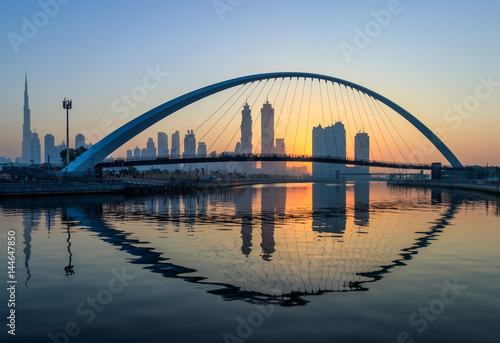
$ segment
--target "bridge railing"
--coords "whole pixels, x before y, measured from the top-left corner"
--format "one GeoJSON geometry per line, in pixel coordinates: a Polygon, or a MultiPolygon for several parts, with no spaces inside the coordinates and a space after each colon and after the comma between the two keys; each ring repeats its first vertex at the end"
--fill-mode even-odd
{"type": "MultiPolygon", "coordinates": [[[[429,169],[432,167],[428,164],[414,163],[403,162],[405,163],[371,160],[350,158],[350,157],[341,158],[336,156],[324,155],[290,154],[290,155],[279,153],[255,154],[249,153],[243,154],[223,153],[221,154],[200,156],[196,155],[181,157],[159,156],[161,157],[140,157],[118,158],[114,159],[110,158],[104,160],[100,163],[114,163],[115,167],[119,167],[120,163],[141,162],[151,162],[151,164],[162,164],[157,162],[175,160],[175,163],[187,163],[191,159],[205,159],[209,164],[211,159],[215,162],[232,158],[248,160],[266,158],[296,159],[298,161],[313,163],[328,163],[351,164],[365,166],[392,168],[396,169],[400,168],[405,169],[429,169]],[[313,161],[310,159],[316,159],[313,161]]],[[[443,166],[443,169],[453,168],[451,166],[443,166]]]]}

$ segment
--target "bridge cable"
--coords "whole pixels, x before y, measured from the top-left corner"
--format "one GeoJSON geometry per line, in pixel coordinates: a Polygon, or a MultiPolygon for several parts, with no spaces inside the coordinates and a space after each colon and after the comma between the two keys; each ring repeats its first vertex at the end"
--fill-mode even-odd
{"type": "MultiPolygon", "coordinates": [[[[255,121],[253,124],[252,128],[252,132],[254,132],[255,125],[256,125],[260,117],[261,113],[259,110],[255,121]]],[[[256,152],[258,148],[260,144],[262,136],[262,126],[261,129],[261,134],[259,137],[259,139],[257,144],[255,147],[256,151],[255,149],[256,152]]],[[[259,100],[260,94],[259,92],[259,94],[252,105],[253,106],[259,100]]],[[[273,84],[271,85],[271,89],[273,88],[276,81],[276,78],[273,79],[273,84]]],[[[281,84],[280,87],[279,89],[281,89],[281,84]]],[[[266,125],[267,127],[267,123],[266,121],[266,125]]],[[[262,154],[263,154],[262,150],[261,153],[262,154]]],[[[256,154],[258,153],[254,153],[256,154]]],[[[268,102],[268,99],[267,100],[268,102]]]]}
{"type": "MultiPolygon", "coordinates": [[[[277,122],[276,123],[276,128],[278,127],[280,122],[283,111],[284,105],[289,92],[290,84],[292,82],[288,82],[287,88],[280,109],[277,122]]],[[[282,149],[285,150],[285,151],[281,151],[281,154],[285,153],[286,150],[285,139],[286,138],[284,135],[283,140],[283,145],[282,149]]],[[[275,135],[277,131],[275,128],[275,135]]],[[[285,80],[284,78],[283,81],[285,80]]],[[[281,86],[280,87],[281,89],[281,86]]],[[[276,99],[277,101],[277,98],[276,99]]]]}
{"type": "Polygon", "coordinates": [[[324,115],[324,109],[322,92],[321,87],[321,81],[322,80],[318,79],[319,84],[320,96],[321,101],[322,117],[323,123],[325,126],[325,130],[324,128],[323,133],[325,144],[326,152],[327,156],[331,156],[329,154],[329,145],[327,144],[326,129],[326,123],[324,115]]]}
{"type": "MultiPolygon", "coordinates": [[[[390,135],[396,146],[400,152],[401,157],[404,159],[406,164],[406,161],[399,148],[392,135],[392,134],[380,113],[379,109],[377,107],[376,102],[377,100],[370,96],[371,101],[376,111],[390,135]]],[[[387,141],[386,144],[394,163],[396,163],[396,161],[393,156],[390,148],[387,144],[387,141]]],[[[381,134],[384,138],[385,141],[385,135],[381,134]]]]}
{"type": "MultiPolygon", "coordinates": [[[[351,132],[349,118],[349,116],[347,116],[347,109],[345,105],[344,97],[343,97],[341,84],[339,84],[339,91],[341,95],[342,100],[343,108],[346,113],[345,118],[346,118],[348,131],[351,132]]],[[[352,146],[354,146],[354,142],[351,134],[349,134],[352,146]]],[[[345,147],[346,143],[347,138],[344,138],[344,145],[345,147]]],[[[346,88],[346,93],[347,91],[347,86],[346,88]]]]}
{"type": "MultiPolygon", "coordinates": [[[[205,134],[200,140],[201,141],[215,126],[229,111],[241,97],[244,93],[242,93],[232,104],[216,122],[212,126],[205,134]]],[[[220,137],[223,132],[224,131],[221,131],[218,136],[215,140],[209,147],[206,151],[210,151],[214,145],[220,137]]],[[[248,88],[255,82],[251,82],[245,91],[249,89],[248,88]]],[[[261,80],[260,79],[255,88],[254,86],[254,90],[261,82],[261,80]]]]}
{"type": "MultiPolygon", "coordinates": [[[[391,151],[380,126],[376,116],[375,115],[373,110],[370,105],[370,101],[366,100],[367,106],[370,111],[371,115],[375,121],[376,124],[380,134],[385,144],[385,146],[389,152],[390,155],[394,162],[391,151]]],[[[383,159],[385,159],[383,156],[382,152],[380,151],[382,160],[383,159]]],[[[370,98],[370,96],[365,94],[365,98],[370,98]]]]}
{"type": "MultiPolygon", "coordinates": [[[[258,98],[259,98],[266,87],[268,83],[269,80],[266,80],[266,82],[258,94],[257,97],[252,105],[253,106],[256,102],[258,98]]],[[[226,150],[229,146],[229,145],[232,141],[240,129],[239,127],[238,127],[235,133],[229,142],[225,149],[226,150]]],[[[234,115],[233,116],[230,122],[232,122],[232,121],[239,112],[239,107],[238,109],[234,115]]],[[[229,124],[229,122],[221,133],[220,133],[218,139],[220,136],[225,130],[229,124]]],[[[273,87],[276,79],[275,80],[274,78],[273,83],[271,86],[271,91],[273,87]]],[[[253,94],[256,88],[250,93],[250,97],[253,94]]]]}
{"type": "MultiPolygon", "coordinates": [[[[361,123],[363,133],[366,133],[365,130],[364,122],[362,116],[361,118],[361,113],[360,108],[357,102],[355,94],[354,89],[352,89],[352,94],[354,101],[361,123]]],[[[365,154],[365,148],[362,143],[361,145],[361,149],[363,156],[368,156],[367,160],[369,161],[369,151],[368,152],[368,154],[365,154]]],[[[356,150],[354,146],[354,153],[355,151],[356,150]]],[[[355,134],[357,135],[359,132],[355,134]]],[[[368,147],[368,151],[369,149],[369,145],[368,147]]]]}
{"type": "MultiPolygon", "coordinates": [[[[240,130],[242,128],[238,127],[235,133],[232,137],[230,141],[229,141],[227,146],[226,147],[226,151],[228,147],[229,146],[236,135],[240,130]]],[[[262,92],[264,88],[264,86],[261,91],[257,97],[253,104],[254,105],[257,100],[262,92]]],[[[270,90],[268,91],[270,92],[274,86],[274,81],[272,85],[270,90]]],[[[278,94],[280,89],[281,89],[281,84],[278,91],[278,94]]],[[[276,79],[273,80],[275,81],[276,79]]],[[[248,139],[248,134],[247,137],[248,139]]],[[[239,109],[238,110],[239,112],[239,109]]],[[[246,143],[246,140],[245,141],[246,143]]]]}
{"type": "MultiPolygon", "coordinates": [[[[330,97],[328,83],[325,79],[325,82],[327,91],[329,104],[331,120],[331,125],[334,126],[333,114],[332,111],[330,97]]],[[[334,94],[337,110],[337,114],[340,115],[340,112],[338,106],[338,102],[336,98],[334,83],[332,82],[331,81],[334,94]]],[[[335,143],[336,157],[339,157],[339,147],[335,143]]]]}
{"type": "Polygon", "coordinates": [[[388,118],[391,124],[394,128],[402,140],[415,159],[415,160],[417,163],[421,163],[416,156],[413,151],[414,150],[410,148],[406,141],[401,134],[397,128],[393,123],[389,116],[387,114],[383,107],[380,106],[380,103],[379,105],[384,113],[388,118]]]}
{"type": "MultiPolygon", "coordinates": [[[[285,138],[286,138],[290,121],[292,115],[293,107],[295,99],[297,89],[298,85],[299,78],[297,76],[297,81],[295,85],[294,94],[293,94],[290,112],[288,116],[287,124],[285,130],[285,135],[284,133],[285,138]]],[[[294,150],[290,153],[295,154],[294,150]]],[[[292,82],[292,78],[290,78],[290,83],[292,82]]]]}
{"type": "Polygon", "coordinates": [[[314,79],[311,78],[311,84],[309,97],[309,101],[307,117],[306,126],[306,134],[304,144],[304,155],[306,155],[306,150],[308,133],[308,129],[310,113],[311,106],[312,100],[312,91],[313,87],[314,79]]]}
{"type": "MultiPolygon", "coordinates": [[[[284,78],[281,78],[281,81],[280,86],[276,95],[274,102],[270,103],[272,107],[273,103],[276,107],[276,102],[279,94],[281,90],[282,85],[284,80],[284,78]]],[[[261,129],[261,134],[259,137],[258,144],[257,142],[257,147],[261,144],[262,136],[262,126],[261,129]]],[[[267,127],[268,123],[270,118],[268,117],[266,122],[265,127],[267,127]]],[[[265,151],[266,155],[270,153],[271,145],[266,153],[265,151]]],[[[274,142],[275,138],[273,135],[273,140],[272,145],[274,148],[275,140],[274,142]]],[[[275,123],[273,121],[273,132],[275,135],[275,129],[274,125],[275,123]]],[[[264,153],[262,150],[261,152],[262,156],[264,153]]],[[[260,113],[259,111],[259,117],[260,115],[261,111],[260,113]]],[[[273,80],[276,81],[276,79],[273,80]]]]}
{"type": "Polygon", "coordinates": [[[382,153],[378,142],[377,135],[375,135],[375,130],[374,132],[373,127],[370,118],[367,113],[365,105],[361,96],[362,93],[365,97],[366,95],[367,94],[360,92],[358,89],[358,95],[360,99],[361,104],[362,104],[364,114],[367,119],[369,124],[370,130],[375,141],[375,145],[376,145],[378,150],[380,154],[381,157],[382,155],[382,153]]]}
{"type": "MultiPolygon", "coordinates": [[[[194,134],[195,133],[206,123],[220,110],[241,90],[247,85],[247,84],[244,84],[240,87],[214,112],[201,124],[194,130],[194,134]]],[[[222,118],[229,110],[234,104],[234,102],[219,119],[212,126],[208,131],[208,132],[204,134],[200,140],[201,142],[204,138],[222,118]]],[[[174,150],[180,149],[181,145],[185,144],[185,137],[184,140],[176,146],[174,150]]],[[[255,81],[253,81],[249,83],[248,82],[247,90],[254,82],[255,81]]],[[[239,99],[244,93],[244,90],[241,95],[237,98],[239,99]]]]}
{"type": "Polygon", "coordinates": [[[293,150],[295,153],[295,149],[298,132],[300,122],[300,118],[302,110],[303,99],[304,97],[305,87],[305,83],[306,79],[304,77],[304,85],[302,88],[301,103],[300,103],[298,120],[297,121],[296,131],[294,141],[293,150]]]}

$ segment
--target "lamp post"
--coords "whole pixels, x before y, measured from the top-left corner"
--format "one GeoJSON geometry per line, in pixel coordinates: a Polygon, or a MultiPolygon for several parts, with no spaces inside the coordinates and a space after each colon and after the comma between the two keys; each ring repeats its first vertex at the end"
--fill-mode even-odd
{"type": "Polygon", "coordinates": [[[67,138],[66,142],[67,146],[66,157],[66,165],[69,165],[70,161],[70,159],[69,154],[70,156],[69,149],[69,109],[73,108],[72,107],[72,100],[66,100],[66,97],[63,101],[63,108],[66,109],[67,129],[67,138]]]}

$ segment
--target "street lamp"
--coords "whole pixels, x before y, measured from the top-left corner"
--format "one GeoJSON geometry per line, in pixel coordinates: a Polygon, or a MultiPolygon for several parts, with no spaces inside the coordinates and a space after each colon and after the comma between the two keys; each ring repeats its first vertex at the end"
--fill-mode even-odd
{"type": "Polygon", "coordinates": [[[72,107],[72,100],[66,100],[66,97],[63,101],[63,108],[66,109],[67,123],[67,138],[66,142],[67,146],[66,157],[66,165],[69,165],[70,161],[69,152],[69,109],[73,108],[72,107]]]}

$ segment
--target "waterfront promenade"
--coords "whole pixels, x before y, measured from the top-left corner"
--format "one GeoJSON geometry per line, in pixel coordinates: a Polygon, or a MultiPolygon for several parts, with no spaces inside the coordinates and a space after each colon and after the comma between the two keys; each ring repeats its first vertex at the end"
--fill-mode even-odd
{"type": "Polygon", "coordinates": [[[406,186],[415,187],[425,187],[448,188],[474,191],[490,193],[500,195],[500,181],[474,180],[414,180],[408,179],[406,180],[393,180],[386,182],[390,185],[406,186]]]}

